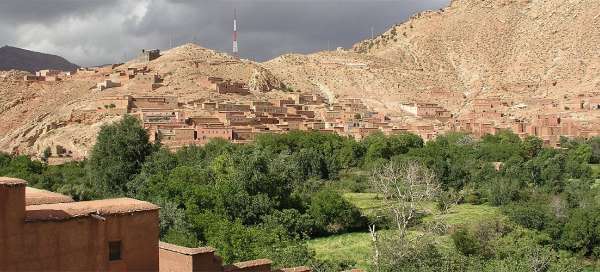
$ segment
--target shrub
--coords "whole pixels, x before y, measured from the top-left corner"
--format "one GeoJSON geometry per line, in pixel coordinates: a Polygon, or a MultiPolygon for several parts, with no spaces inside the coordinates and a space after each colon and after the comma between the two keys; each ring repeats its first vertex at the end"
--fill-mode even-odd
{"type": "Polygon", "coordinates": [[[478,254],[481,246],[477,237],[465,228],[461,228],[454,232],[451,236],[453,243],[457,250],[462,254],[467,256],[474,255],[478,254]]]}
{"type": "Polygon", "coordinates": [[[550,204],[539,200],[536,201],[520,202],[510,204],[506,206],[502,209],[505,214],[513,221],[525,227],[532,229],[541,230],[552,222],[553,219],[548,208],[550,204]]]}
{"type": "Polygon", "coordinates": [[[491,205],[498,206],[504,205],[519,199],[520,193],[520,186],[519,182],[514,180],[503,178],[495,178],[488,186],[488,200],[491,205]]]}

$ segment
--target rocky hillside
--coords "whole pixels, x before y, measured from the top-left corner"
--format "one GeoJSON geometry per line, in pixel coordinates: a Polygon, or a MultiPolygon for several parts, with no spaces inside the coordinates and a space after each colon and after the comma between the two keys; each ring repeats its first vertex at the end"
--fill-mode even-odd
{"type": "MultiPolygon", "coordinates": [[[[46,146],[61,145],[74,152],[74,156],[86,156],[100,125],[115,120],[110,116],[101,116],[94,122],[85,124],[69,122],[73,111],[89,108],[96,99],[106,96],[135,95],[177,95],[182,103],[207,99],[224,99],[214,93],[199,88],[195,80],[204,76],[216,76],[245,82],[252,88],[253,94],[243,100],[263,99],[286,94],[281,92],[260,92],[275,89],[297,90],[319,92],[334,100],[338,97],[358,97],[377,110],[400,117],[404,114],[400,109],[400,103],[415,101],[439,103],[458,115],[469,110],[473,97],[500,96],[516,105],[527,104],[527,100],[549,98],[560,101],[585,93],[600,92],[600,0],[454,0],[446,9],[418,14],[406,22],[395,26],[374,39],[360,42],[350,49],[304,55],[296,54],[285,55],[264,63],[235,59],[228,55],[189,44],[164,52],[161,57],[148,63],[127,62],[125,66],[148,66],[150,72],[159,74],[163,78],[162,87],[152,91],[139,91],[125,86],[98,92],[92,87],[104,77],[85,77],[59,82],[31,83],[20,80],[22,74],[18,72],[0,73],[0,151],[39,155],[46,146]],[[437,92],[436,98],[432,98],[431,92],[437,92]]],[[[539,113],[537,108],[529,107],[521,112],[510,112],[511,116],[539,113]]],[[[588,114],[580,118],[597,118],[588,114]]],[[[6,61],[0,54],[0,62],[6,61]]],[[[227,100],[239,98],[227,96],[227,100]]]]}
{"type": "Polygon", "coordinates": [[[457,112],[473,97],[497,95],[517,100],[533,97],[559,98],[574,92],[600,91],[600,0],[477,0],[453,0],[449,7],[441,10],[425,12],[414,16],[406,22],[395,26],[374,39],[357,43],[352,49],[334,52],[324,52],[308,55],[286,55],[265,63],[276,75],[289,80],[289,84],[302,88],[310,88],[341,95],[362,97],[372,100],[373,105],[393,110],[396,103],[408,100],[428,100],[427,91],[437,89],[451,91],[465,97],[464,102],[458,99],[446,105],[457,112]]]}
{"type": "Polygon", "coordinates": [[[237,99],[233,97],[223,97],[213,92],[201,89],[195,81],[204,76],[216,76],[246,83],[254,89],[253,93],[244,99],[264,99],[270,96],[278,96],[277,92],[267,93],[261,92],[276,87],[281,83],[270,72],[253,62],[235,59],[228,55],[191,44],[187,44],[162,53],[162,56],[148,63],[128,62],[114,69],[148,66],[149,72],[159,74],[163,80],[160,88],[151,91],[137,89],[126,83],[121,87],[107,89],[101,92],[95,89],[96,84],[104,79],[103,73],[110,73],[110,68],[102,68],[103,71],[91,76],[76,75],[69,79],[57,82],[23,82],[24,73],[16,71],[0,72],[0,132],[0,151],[38,156],[48,147],[60,146],[72,152],[73,158],[82,158],[87,156],[101,125],[118,120],[119,117],[106,114],[98,114],[86,122],[74,122],[72,117],[77,111],[95,109],[94,102],[101,98],[127,95],[142,96],[177,96],[181,104],[206,99],[237,99]]]}
{"type": "Polygon", "coordinates": [[[12,70],[12,69],[33,72],[44,69],[54,69],[66,71],[72,71],[77,70],[78,66],[59,56],[41,53],[9,46],[0,47],[0,70],[12,70]]]}

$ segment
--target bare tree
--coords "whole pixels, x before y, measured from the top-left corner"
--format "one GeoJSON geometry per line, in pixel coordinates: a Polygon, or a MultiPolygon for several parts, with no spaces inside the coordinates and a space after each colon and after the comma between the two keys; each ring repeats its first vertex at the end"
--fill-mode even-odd
{"type": "Polygon", "coordinates": [[[556,257],[546,248],[541,247],[537,246],[539,247],[534,247],[528,252],[529,266],[532,272],[540,272],[547,271],[551,264],[551,258],[556,257]]]}
{"type": "Polygon", "coordinates": [[[392,212],[395,221],[397,225],[400,237],[405,237],[406,231],[410,224],[416,217],[424,202],[434,199],[440,191],[440,186],[433,172],[421,164],[416,162],[400,163],[392,161],[381,166],[373,171],[370,179],[373,185],[383,197],[384,207],[392,212]]]}
{"type": "Polygon", "coordinates": [[[374,263],[376,271],[378,272],[380,271],[379,258],[380,256],[378,242],[378,235],[375,228],[375,226],[374,224],[369,226],[369,231],[371,235],[373,243],[374,253],[374,263]]]}

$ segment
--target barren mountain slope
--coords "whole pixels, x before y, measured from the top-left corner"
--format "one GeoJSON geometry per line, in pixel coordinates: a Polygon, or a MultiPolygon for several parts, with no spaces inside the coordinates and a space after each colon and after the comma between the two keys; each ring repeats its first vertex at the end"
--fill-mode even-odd
{"type": "MultiPolygon", "coordinates": [[[[408,100],[429,100],[424,91],[430,89],[441,89],[467,95],[467,103],[472,97],[497,95],[517,101],[532,97],[544,97],[557,98],[577,92],[600,90],[600,0],[454,0],[449,7],[439,11],[425,12],[415,16],[403,24],[395,26],[375,39],[358,43],[351,50],[303,55],[289,55],[274,59],[264,64],[287,83],[298,88],[326,89],[337,95],[344,95],[368,98],[373,105],[392,110],[397,103],[408,100]]],[[[462,108],[461,98],[450,103],[441,102],[455,111],[462,108]]]]}

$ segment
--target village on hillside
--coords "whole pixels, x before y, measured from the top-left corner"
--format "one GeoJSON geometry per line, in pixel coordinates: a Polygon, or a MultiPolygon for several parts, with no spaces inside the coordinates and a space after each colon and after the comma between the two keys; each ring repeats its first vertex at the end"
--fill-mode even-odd
{"type": "MultiPolygon", "coordinates": [[[[145,95],[162,86],[163,75],[151,70],[144,64],[160,57],[160,50],[142,50],[135,66],[115,65],[93,68],[81,68],[73,72],[53,70],[42,70],[33,75],[26,75],[22,80],[33,83],[48,83],[73,80],[98,80],[97,87],[89,91],[102,93],[113,88],[121,87],[136,92],[131,95],[102,95],[86,108],[72,111],[69,123],[92,123],[102,116],[119,116],[130,114],[137,117],[148,132],[151,141],[159,141],[168,148],[174,150],[189,145],[203,145],[212,139],[221,139],[237,143],[248,143],[263,133],[283,133],[294,130],[329,132],[360,140],[374,133],[389,135],[401,133],[414,133],[425,141],[432,140],[438,135],[451,131],[468,133],[477,138],[508,129],[522,137],[533,136],[540,137],[547,146],[560,147],[560,137],[588,138],[600,135],[600,122],[579,121],[577,115],[600,114],[600,93],[578,94],[560,101],[533,98],[527,103],[503,100],[499,97],[474,98],[464,108],[468,110],[459,114],[453,113],[438,104],[424,101],[440,101],[457,98],[457,94],[441,90],[430,91],[422,96],[429,98],[401,103],[400,108],[407,118],[396,118],[369,108],[360,98],[344,97],[328,99],[323,94],[297,91],[288,93],[282,92],[284,97],[268,99],[249,98],[250,91],[246,83],[213,76],[201,76],[193,82],[202,90],[214,94],[212,97],[183,102],[175,95],[167,96],[145,95]],[[529,107],[535,109],[528,119],[511,116],[514,109],[525,110],[529,107]]],[[[50,147],[57,163],[69,160],[71,152],[61,145],[50,147]]]]}
{"type": "Polygon", "coordinates": [[[0,271],[298,272],[499,271],[521,272],[600,271],[600,6],[600,1],[528,0],[314,1],[150,1],[8,1],[0,6],[0,184],[0,271]]]}

